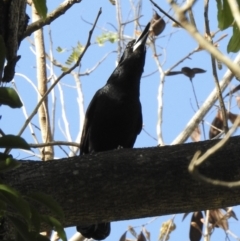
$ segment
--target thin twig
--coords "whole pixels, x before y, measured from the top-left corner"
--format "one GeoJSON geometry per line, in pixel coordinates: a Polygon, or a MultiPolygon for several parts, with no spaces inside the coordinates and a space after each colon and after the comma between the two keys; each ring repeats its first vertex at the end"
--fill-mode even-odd
{"type": "Polygon", "coordinates": [[[67,240],[70,241],[83,241],[88,240],[78,232],[77,232],[69,239],[67,240]]]}
{"type": "Polygon", "coordinates": [[[117,58],[117,62],[119,62],[122,52],[122,42],[121,42],[123,38],[122,39],[123,33],[122,22],[122,18],[121,7],[120,0],[116,0],[116,14],[118,26],[118,37],[119,39],[118,43],[117,58]]]}
{"type": "Polygon", "coordinates": [[[167,238],[169,235],[171,231],[170,230],[170,229],[174,222],[174,220],[176,216],[176,214],[174,214],[172,218],[169,220],[171,220],[168,225],[166,232],[164,236],[163,241],[167,241],[168,239],[167,238]]]}
{"type": "Polygon", "coordinates": [[[174,22],[178,24],[178,25],[182,27],[181,23],[180,23],[176,20],[173,18],[161,8],[152,0],[149,1],[161,12],[174,22]]]}
{"type": "Polygon", "coordinates": [[[157,141],[157,138],[156,138],[147,131],[146,130],[143,126],[142,131],[144,132],[151,138],[156,141],[157,141]]]}
{"type": "MultiPolygon", "coordinates": [[[[12,83],[14,87],[14,88],[17,92],[21,101],[23,104],[22,108],[23,114],[26,119],[28,118],[27,111],[24,103],[20,95],[17,90],[17,87],[15,81],[12,81],[12,83]]],[[[34,130],[32,124],[33,123],[29,123],[29,125],[28,125],[32,136],[34,141],[35,141],[36,144],[40,143],[39,142],[37,138],[35,132],[34,134],[34,130]]],[[[40,152],[41,152],[40,148],[39,151],[40,152]]]]}
{"type": "MultiPolygon", "coordinates": [[[[72,142],[72,136],[71,138],[70,127],[69,129],[70,125],[67,117],[66,111],[65,100],[63,92],[62,87],[59,83],[57,86],[58,86],[59,93],[59,97],[61,108],[61,114],[64,125],[64,129],[65,137],[66,138],[68,142],[72,142]]],[[[71,156],[72,154],[72,150],[69,155],[71,156]]],[[[71,148],[70,149],[71,151],[71,148]]]]}
{"type": "Polygon", "coordinates": [[[103,56],[103,58],[98,61],[92,68],[88,69],[83,73],[79,73],[78,76],[84,76],[89,75],[101,65],[110,54],[115,52],[117,51],[113,51],[109,52],[103,56]]]}
{"type": "Polygon", "coordinates": [[[157,128],[157,133],[158,145],[164,146],[165,145],[163,140],[162,129],[162,125],[163,107],[163,90],[165,79],[165,75],[159,60],[157,56],[156,49],[154,41],[154,39],[151,40],[150,46],[152,50],[153,54],[153,57],[157,66],[160,76],[160,81],[158,89],[158,97],[157,95],[158,103],[158,110],[157,125],[156,130],[157,128]]]}
{"type": "Polygon", "coordinates": [[[189,8],[188,12],[190,21],[192,25],[193,25],[197,28],[196,24],[192,10],[192,8],[189,8]]]}
{"type": "Polygon", "coordinates": [[[54,142],[43,143],[35,144],[31,143],[28,145],[32,148],[40,148],[48,146],[57,146],[61,145],[68,146],[79,147],[79,143],[73,142],[58,141],[54,141],[54,142]]]}
{"type": "MultiPolygon", "coordinates": [[[[82,86],[79,76],[79,74],[74,72],[73,74],[73,72],[71,73],[74,79],[76,84],[77,94],[77,101],[79,109],[79,122],[80,122],[78,135],[77,136],[75,140],[76,142],[80,143],[80,139],[82,134],[83,127],[85,116],[84,104],[84,100],[82,86]]],[[[79,148],[79,146],[78,145],[78,149],[74,149],[74,152],[77,152],[79,148]]]]}
{"type": "Polygon", "coordinates": [[[165,71],[165,75],[170,72],[170,71],[176,67],[181,63],[185,61],[185,60],[190,58],[190,56],[191,56],[195,53],[201,50],[198,49],[200,48],[197,48],[191,51],[191,52],[181,59],[175,64],[167,70],[165,71]]]}
{"type": "MultiPolygon", "coordinates": [[[[198,102],[197,96],[195,90],[193,82],[193,80],[190,80],[193,92],[196,103],[198,109],[200,109],[198,102]]],[[[204,124],[204,120],[201,121],[203,132],[204,140],[206,140],[206,137],[204,124]]]]}
{"type": "MultiPolygon", "coordinates": [[[[55,128],[55,124],[56,106],[56,97],[54,89],[53,89],[51,93],[52,99],[52,108],[51,113],[52,111],[51,120],[51,131],[53,138],[54,136],[55,128]]],[[[50,47],[49,51],[50,53],[50,58],[53,59],[54,59],[53,54],[53,44],[51,30],[50,25],[49,27],[49,43],[50,47]]],[[[50,80],[52,85],[54,83],[55,79],[54,66],[52,62],[50,62],[50,66],[49,67],[51,79],[50,80]]],[[[45,53],[46,58],[47,57],[47,53],[45,53]]],[[[47,66],[48,68],[48,65],[47,66]]]]}
{"type": "MultiPolygon", "coordinates": [[[[100,59],[100,61],[95,64],[92,68],[88,69],[85,70],[85,72],[77,74],[80,76],[84,76],[89,75],[99,67],[111,53],[115,53],[117,51],[111,51],[104,55],[102,59],[100,59]]],[[[59,62],[55,59],[46,53],[45,53],[47,58],[48,58],[51,63],[55,66],[62,69],[67,69],[68,67],[68,66],[63,64],[59,62]]]]}
{"type": "Polygon", "coordinates": [[[134,19],[130,20],[129,20],[125,22],[122,23],[122,26],[126,25],[132,22],[137,21],[142,17],[144,16],[142,15],[139,16],[134,19]]]}
{"type": "Polygon", "coordinates": [[[206,210],[206,213],[204,222],[205,226],[204,241],[209,241],[210,240],[209,229],[209,210],[206,210]]]}

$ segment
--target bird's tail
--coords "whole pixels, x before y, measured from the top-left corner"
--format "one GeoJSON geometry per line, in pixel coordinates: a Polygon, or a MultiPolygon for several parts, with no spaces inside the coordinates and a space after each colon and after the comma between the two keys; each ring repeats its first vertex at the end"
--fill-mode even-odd
{"type": "Polygon", "coordinates": [[[96,240],[102,240],[106,238],[110,233],[111,228],[110,223],[102,223],[98,224],[94,224],[89,226],[78,226],[76,227],[78,232],[80,232],[84,237],[88,238],[92,238],[96,240]]]}

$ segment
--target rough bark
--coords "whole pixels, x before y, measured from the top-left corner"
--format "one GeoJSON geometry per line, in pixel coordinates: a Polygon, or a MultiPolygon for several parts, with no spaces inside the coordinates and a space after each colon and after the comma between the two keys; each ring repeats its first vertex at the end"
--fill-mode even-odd
{"type": "Polygon", "coordinates": [[[15,66],[17,62],[20,58],[17,54],[18,48],[21,42],[23,34],[27,26],[28,21],[28,17],[25,12],[26,10],[26,0],[9,0],[5,1],[0,1],[0,34],[3,38],[7,54],[6,57],[7,62],[4,68],[4,73],[2,77],[2,70],[0,70],[0,80],[3,82],[10,82],[14,76],[15,72],[15,66]]]}
{"type": "MultiPolygon", "coordinates": [[[[121,220],[195,211],[231,206],[240,204],[240,188],[224,188],[202,183],[192,178],[188,171],[188,166],[192,157],[197,150],[205,150],[213,145],[216,141],[203,142],[161,147],[136,149],[124,149],[101,153],[45,162],[33,161],[22,161],[21,167],[4,175],[4,181],[24,193],[40,191],[50,194],[59,202],[65,213],[64,226],[71,226],[82,223],[92,223],[106,221],[121,220]]],[[[240,170],[239,151],[240,137],[234,137],[218,152],[211,157],[201,168],[201,173],[209,177],[226,181],[240,180],[240,170]]]]}

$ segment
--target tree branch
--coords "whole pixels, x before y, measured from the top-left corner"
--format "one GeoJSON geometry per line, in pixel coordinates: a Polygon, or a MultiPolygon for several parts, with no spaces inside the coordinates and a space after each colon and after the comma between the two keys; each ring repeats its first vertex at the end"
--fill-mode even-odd
{"type": "MultiPolygon", "coordinates": [[[[205,151],[218,142],[216,140],[178,145],[152,148],[132,149],[122,149],[109,152],[97,153],[93,155],[87,155],[45,162],[37,161],[22,161],[22,167],[2,175],[2,180],[24,194],[36,191],[40,191],[52,195],[62,207],[65,213],[64,226],[70,226],[107,221],[122,220],[203,210],[232,206],[240,204],[240,189],[215,186],[198,181],[188,172],[188,164],[197,150],[205,151]]],[[[232,137],[225,146],[206,161],[198,169],[201,174],[207,177],[228,182],[240,180],[239,149],[240,137],[232,137]]]]}
{"type": "Polygon", "coordinates": [[[54,20],[62,15],[76,3],[79,3],[83,0],[66,0],[56,9],[52,12],[47,15],[46,19],[41,19],[37,21],[36,21],[28,26],[23,36],[23,40],[26,37],[31,35],[32,33],[46,25],[47,25],[54,21],[54,20]]]}

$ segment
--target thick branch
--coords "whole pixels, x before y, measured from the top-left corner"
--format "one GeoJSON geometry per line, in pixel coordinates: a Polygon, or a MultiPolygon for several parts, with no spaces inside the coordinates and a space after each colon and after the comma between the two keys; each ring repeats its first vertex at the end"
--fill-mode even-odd
{"type": "MultiPolygon", "coordinates": [[[[64,226],[71,226],[82,223],[91,223],[138,218],[211,209],[236,205],[240,205],[240,188],[232,189],[209,185],[195,180],[188,172],[188,166],[192,157],[197,150],[205,151],[217,141],[204,141],[206,142],[193,143],[180,145],[138,149],[124,149],[101,153],[45,162],[31,161],[22,161],[22,167],[3,175],[3,180],[24,193],[40,191],[50,194],[57,200],[62,207],[66,216],[64,226]]],[[[240,170],[239,153],[240,137],[234,137],[219,151],[203,164],[204,166],[200,168],[200,172],[208,177],[228,181],[240,180],[240,170]]]]}

